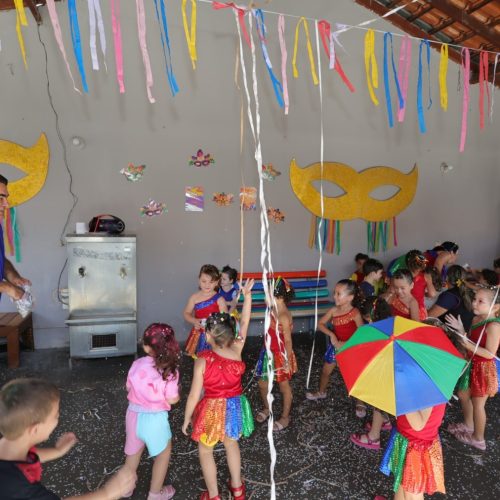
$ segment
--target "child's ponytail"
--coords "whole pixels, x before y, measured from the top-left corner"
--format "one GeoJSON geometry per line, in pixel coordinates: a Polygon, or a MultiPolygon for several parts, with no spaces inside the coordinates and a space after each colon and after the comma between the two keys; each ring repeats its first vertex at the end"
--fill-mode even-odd
{"type": "Polygon", "coordinates": [[[466,275],[466,270],[461,266],[457,265],[453,265],[448,269],[447,276],[447,281],[451,288],[456,287],[459,293],[461,299],[464,305],[468,311],[472,311],[472,301],[471,294],[468,288],[465,283],[466,275]]]}
{"type": "Polygon", "coordinates": [[[167,380],[170,376],[175,374],[179,367],[181,354],[179,344],[175,338],[175,334],[173,329],[170,325],[162,323],[153,323],[146,328],[143,337],[143,345],[149,347],[153,353],[151,354],[155,361],[155,367],[162,376],[163,380],[167,380]]]}
{"type": "Polygon", "coordinates": [[[359,286],[353,280],[347,279],[341,279],[336,285],[341,285],[346,287],[346,291],[347,295],[353,295],[353,300],[352,298],[351,304],[354,308],[361,309],[365,300],[364,294],[362,292],[359,286]]]}

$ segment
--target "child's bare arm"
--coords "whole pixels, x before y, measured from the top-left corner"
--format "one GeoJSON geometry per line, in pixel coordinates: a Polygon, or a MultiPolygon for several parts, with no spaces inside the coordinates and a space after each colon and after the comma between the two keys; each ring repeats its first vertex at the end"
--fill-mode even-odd
{"type": "Polygon", "coordinates": [[[228,312],[228,308],[225,300],[223,297],[219,297],[217,301],[217,303],[219,307],[219,312],[228,312]]]}
{"type": "Polygon", "coordinates": [[[321,317],[318,323],[318,330],[330,337],[332,340],[334,336],[334,332],[333,332],[326,326],[330,321],[333,316],[334,310],[334,308],[331,308],[331,309],[321,317]]]}
{"type": "Polygon", "coordinates": [[[65,433],[58,438],[54,447],[48,448],[36,448],[37,455],[39,456],[40,462],[44,463],[53,460],[60,458],[67,454],[71,449],[78,441],[74,433],[69,432],[65,433]]]}
{"type": "Polygon", "coordinates": [[[191,324],[196,328],[201,328],[201,322],[196,318],[195,318],[193,313],[194,309],[195,302],[194,295],[192,295],[189,299],[184,310],[183,315],[185,321],[191,324]]]}
{"type": "Polygon", "coordinates": [[[243,341],[242,344],[246,340],[250,319],[252,303],[252,298],[251,291],[254,284],[254,279],[249,279],[242,288],[241,292],[244,296],[244,300],[242,312],[240,322],[240,330],[239,334],[243,341]]]}
{"type": "Polygon", "coordinates": [[[417,303],[416,299],[412,298],[412,299],[409,306],[410,312],[410,318],[415,321],[420,321],[420,315],[418,301],[417,303]]]}

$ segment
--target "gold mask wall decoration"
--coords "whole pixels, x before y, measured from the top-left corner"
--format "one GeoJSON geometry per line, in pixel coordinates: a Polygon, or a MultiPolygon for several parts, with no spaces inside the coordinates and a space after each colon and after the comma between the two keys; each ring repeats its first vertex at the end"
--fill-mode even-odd
{"type": "Polygon", "coordinates": [[[23,203],[34,197],[42,188],[45,182],[47,176],[49,160],[49,148],[46,136],[43,132],[39,138],[36,144],[30,147],[25,147],[9,141],[4,140],[0,140],[0,163],[6,164],[17,168],[27,174],[27,175],[17,181],[9,182],[9,206],[14,207],[23,203]]]}
{"type": "Polygon", "coordinates": [[[416,192],[418,177],[418,168],[416,164],[407,175],[393,168],[381,166],[371,167],[359,172],[345,164],[333,162],[323,162],[323,175],[321,175],[321,163],[315,163],[304,168],[299,167],[293,158],[290,165],[290,179],[293,191],[304,207],[318,217],[322,217],[321,204],[321,194],[312,183],[316,181],[331,182],[342,188],[345,193],[335,197],[323,196],[323,218],[331,220],[350,220],[358,218],[373,222],[378,222],[390,220],[404,210],[412,201],[416,192]],[[385,200],[377,200],[369,195],[379,187],[385,185],[393,185],[399,188],[398,192],[385,200]]]}
{"type": "Polygon", "coordinates": [[[418,168],[416,164],[407,175],[391,167],[379,166],[371,167],[359,172],[345,164],[333,162],[323,162],[323,170],[320,163],[315,163],[301,169],[293,158],[290,164],[290,179],[293,191],[302,204],[313,214],[309,238],[309,247],[324,248],[327,252],[340,254],[341,244],[341,221],[359,218],[367,221],[368,252],[378,252],[379,248],[386,250],[392,236],[395,246],[397,245],[396,226],[396,216],[404,210],[412,201],[415,195],[418,181],[418,168]],[[320,193],[313,183],[320,180],[338,185],[345,192],[338,196],[323,196],[323,207],[320,193]],[[394,195],[382,200],[376,199],[371,195],[377,188],[388,185],[395,186],[399,189],[394,195]]]}

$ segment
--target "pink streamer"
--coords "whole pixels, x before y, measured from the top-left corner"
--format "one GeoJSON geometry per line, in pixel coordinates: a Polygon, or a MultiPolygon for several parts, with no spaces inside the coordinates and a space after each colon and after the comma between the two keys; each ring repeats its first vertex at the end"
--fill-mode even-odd
{"type": "Polygon", "coordinates": [[[468,48],[462,48],[462,59],[463,81],[463,97],[462,118],[461,133],[460,146],[459,151],[463,152],[464,150],[467,132],[467,119],[470,95],[469,93],[470,87],[470,53],[468,48]],[[465,63],[464,60],[464,53],[465,55],[465,63]]]}
{"type": "Polygon", "coordinates": [[[218,10],[227,8],[231,8],[237,13],[238,17],[238,21],[243,35],[247,44],[251,49],[251,44],[250,39],[245,23],[244,19],[246,12],[245,8],[237,5],[233,2],[228,2],[224,3],[216,1],[212,1],[212,7],[214,10],[218,10]]]}
{"type": "Polygon", "coordinates": [[[47,6],[50,18],[53,28],[55,37],[62,55],[69,75],[73,84],[74,90],[81,94],[81,92],[76,86],[70,67],[68,62],[64,45],[62,38],[62,34],[60,25],[55,5],[55,0],[47,0],[47,6]]]}
{"type": "Polygon", "coordinates": [[[136,0],[137,23],[139,40],[144,66],[145,68],[147,93],[150,103],[155,103],[155,99],[152,94],[151,90],[153,85],[153,78],[150,61],[146,40],[146,26],[144,6],[144,0],[136,0]]]}
{"type": "Polygon", "coordinates": [[[399,80],[401,84],[402,95],[404,103],[402,108],[399,108],[398,113],[398,121],[403,122],[404,120],[406,107],[408,87],[409,75],[411,63],[411,41],[408,35],[405,35],[402,41],[400,49],[399,65],[398,70],[399,76],[399,80]]]}
{"type": "Polygon", "coordinates": [[[120,0],[111,0],[111,5],[112,27],[115,51],[116,73],[120,93],[125,93],[123,64],[122,43],[121,31],[120,14],[120,0]]]}
{"type": "Polygon", "coordinates": [[[284,37],[285,27],[285,19],[283,14],[280,14],[278,18],[278,26],[279,40],[281,52],[281,63],[282,79],[283,95],[285,111],[285,115],[287,115],[289,111],[289,99],[287,81],[286,67],[287,59],[287,52],[286,45],[284,37]]]}

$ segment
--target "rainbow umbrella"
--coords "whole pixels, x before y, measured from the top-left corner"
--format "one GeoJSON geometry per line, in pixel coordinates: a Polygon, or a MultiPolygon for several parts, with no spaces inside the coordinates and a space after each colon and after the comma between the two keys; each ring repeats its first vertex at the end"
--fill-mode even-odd
{"type": "Polygon", "coordinates": [[[336,354],[336,359],[350,395],[389,413],[397,416],[447,402],[451,397],[455,385],[466,363],[463,358],[440,328],[431,326],[396,316],[367,325],[361,326],[336,354]]]}

